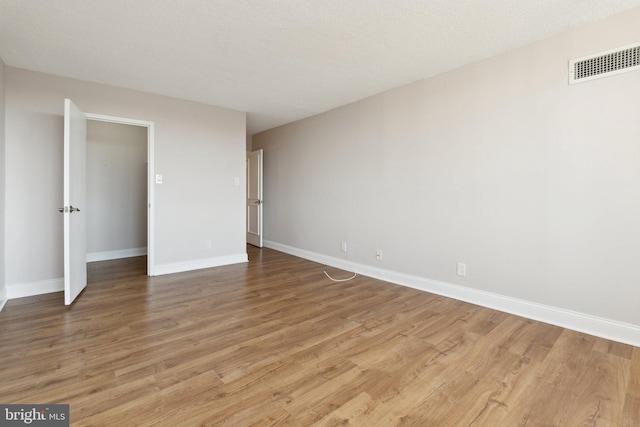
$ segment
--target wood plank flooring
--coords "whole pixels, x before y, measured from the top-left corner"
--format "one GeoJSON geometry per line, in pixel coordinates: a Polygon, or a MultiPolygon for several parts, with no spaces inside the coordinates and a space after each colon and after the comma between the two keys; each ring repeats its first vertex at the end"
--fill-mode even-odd
{"type": "Polygon", "coordinates": [[[89,285],[73,306],[64,307],[61,293],[11,300],[0,314],[0,403],[69,403],[72,426],[171,426],[224,425],[245,426],[397,426],[640,426],[640,349],[361,276],[340,284],[327,279],[322,270],[341,278],[350,274],[268,249],[248,248],[250,263],[151,278],[146,277],[144,257],[89,264],[89,285]]]}

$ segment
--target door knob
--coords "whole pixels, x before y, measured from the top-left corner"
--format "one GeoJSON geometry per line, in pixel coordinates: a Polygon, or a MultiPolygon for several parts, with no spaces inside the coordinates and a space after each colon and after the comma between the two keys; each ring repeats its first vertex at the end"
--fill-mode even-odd
{"type": "Polygon", "coordinates": [[[79,212],[81,210],[78,208],[76,208],[72,206],[68,207],[58,208],[58,211],[62,213],[66,213],[67,212],[71,213],[75,212],[79,212]]]}

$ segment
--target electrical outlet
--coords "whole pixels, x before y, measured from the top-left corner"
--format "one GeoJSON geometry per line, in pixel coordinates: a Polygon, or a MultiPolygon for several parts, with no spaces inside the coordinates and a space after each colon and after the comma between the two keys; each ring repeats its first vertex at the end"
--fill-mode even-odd
{"type": "Polygon", "coordinates": [[[204,245],[205,249],[211,249],[212,247],[212,245],[211,240],[206,240],[204,245]]]}
{"type": "Polygon", "coordinates": [[[376,259],[380,261],[382,260],[382,252],[379,248],[376,252],[376,259]]]}
{"type": "Polygon", "coordinates": [[[341,251],[343,252],[347,252],[347,242],[342,242],[341,245],[341,251]]]}
{"type": "Polygon", "coordinates": [[[456,268],[456,272],[458,276],[465,277],[466,275],[466,264],[459,262],[458,261],[456,268]]]}

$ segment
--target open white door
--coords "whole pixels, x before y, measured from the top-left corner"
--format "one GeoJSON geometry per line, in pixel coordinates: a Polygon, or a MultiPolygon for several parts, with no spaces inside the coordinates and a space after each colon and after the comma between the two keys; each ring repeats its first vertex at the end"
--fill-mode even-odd
{"type": "Polygon", "coordinates": [[[69,99],[65,99],[64,130],[64,185],[63,206],[60,210],[64,217],[64,275],[65,305],[71,304],[87,284],[86,256],[86,180],[86,115],[72,103],[69,99]]]}
{"type": "Polygon", "coordinates": [[[247,164],[246,168],[247,180],[247,243],[259,247],[263,247],[262,236],[263,187],[262,183],[263,175],[263,150],[258,150],[247,154],[247,164]]]}

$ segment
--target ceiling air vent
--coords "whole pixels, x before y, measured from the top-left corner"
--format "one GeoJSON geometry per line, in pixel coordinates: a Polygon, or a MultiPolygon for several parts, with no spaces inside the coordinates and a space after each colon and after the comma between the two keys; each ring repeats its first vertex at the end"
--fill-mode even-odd
{"type": "Polygon", "coordinates": [[[572,60],[569,63],[569,84],[573,84],[640,69],[640,42],[636,44],[622,47],[592,55],[572,60]]]}

